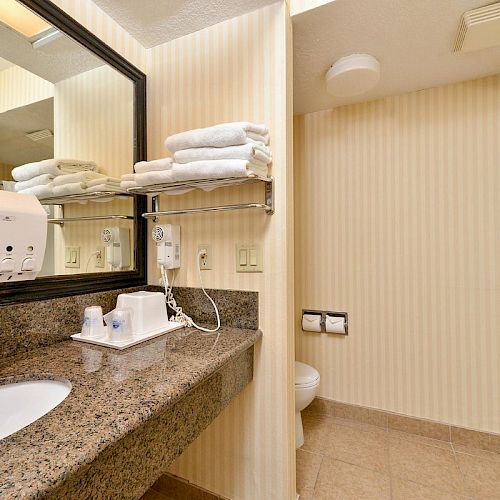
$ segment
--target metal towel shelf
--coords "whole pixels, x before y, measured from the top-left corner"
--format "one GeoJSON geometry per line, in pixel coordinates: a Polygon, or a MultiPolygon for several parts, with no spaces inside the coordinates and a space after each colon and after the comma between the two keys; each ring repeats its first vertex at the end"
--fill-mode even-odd
{"type": "Polygon", "coordinates": [[[204,180],[180,182],[175,183],[129,188],[127,191],[132,194],[148,194],[153,195],[152,200],[152,211],[141,215],[145,218],[157,221],[159,217],[199,213],[229,211],[247,209],[263,209],[269,215],[274,214],[274,179],[271,177],[252,176],[254,177],[242,178],[210,179],[204,180]],[[202,189],[206,188],[210,190],[221,187],[258,183],[264,183],[265,189],[265,203],[252,203],[202,207],[160,211],[158,194],[185,189],[202,189]]]}

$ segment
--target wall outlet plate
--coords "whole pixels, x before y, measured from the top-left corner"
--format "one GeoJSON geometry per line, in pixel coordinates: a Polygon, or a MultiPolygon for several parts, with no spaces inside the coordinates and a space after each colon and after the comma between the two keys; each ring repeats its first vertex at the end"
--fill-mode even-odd
{"type": "Polygon", "coordinates": [[[250,273],[263,272],[263,262],[262,247],[257,244],[236,244],[236,252],[235,256],[236,260],[236,271],[239,272],[250,273]]]}
{"type": "Polygon", "coordinates": [[[198,253],[202,250],[206,250],[206,256],[202,257],[199,258],[199,263],[201,271],[202,270],[208,270],[212,269],[212,259],[211,246],[207,244],[199,244],[198,247],[198,253]]]}
{"type": "Polygon", "coordinates": [[[105,266],[105,249],[102,245],[96,248],[97,255],[96,253],[95,260],[95,267],[98,268],[104,268],[105,266]]]}
{"type": "Polygon", "coordinates": [[[69,246],[65,248],[65,268],[80,268],[80,247],[75,247],[69,246]]]}

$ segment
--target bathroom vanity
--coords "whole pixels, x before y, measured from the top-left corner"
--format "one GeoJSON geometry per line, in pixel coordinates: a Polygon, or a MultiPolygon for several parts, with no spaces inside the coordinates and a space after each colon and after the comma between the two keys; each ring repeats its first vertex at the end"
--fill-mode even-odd
{"type": "Polygon", "coordinates": [[[30,425],[0,441],[0,498],[94,498],[113,497],[138,499],[182,452],[240,391],[252,380],[254,345],[261,336],[261,331],[224,326],[216,343],[216,336],[204,336],[194,329],[182,329],[123,351],[117,351],[70,341],[65,341],[8,358],[0,363],[0,384],[23,380],[44,379],[68,380],[72,386],[70,394],[53,410],[30,425]]]}

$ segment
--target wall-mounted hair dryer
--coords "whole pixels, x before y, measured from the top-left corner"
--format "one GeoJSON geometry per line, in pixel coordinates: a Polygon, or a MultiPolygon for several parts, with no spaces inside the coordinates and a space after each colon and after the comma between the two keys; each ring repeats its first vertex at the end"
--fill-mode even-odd
{"type": "Polygon", "coordinates": [[[167,225],[154,225],[152,232],[152,237],[156,244],[157,250],[157,262],[158,266],[163,265],[165,269],[175,269],[180,267],[180,226],[169,224],[167,225]]]}
{"type": "Polygon", "coordinates": [[[101,238],[105,246],[106,260],[112,269],[124,269],[130,267],[131,263],[130,244],[130,231],[126,228],[112,227],[104,228],[101,234],[101,238]]]}
{"type": "Polygon", "coordinates": [[[47,214],[38,200],[35,196],[5,191],[0,191],[0,282],[12,281],[33,280],[41,270],[45,252],[47,233],[47,214]]]}

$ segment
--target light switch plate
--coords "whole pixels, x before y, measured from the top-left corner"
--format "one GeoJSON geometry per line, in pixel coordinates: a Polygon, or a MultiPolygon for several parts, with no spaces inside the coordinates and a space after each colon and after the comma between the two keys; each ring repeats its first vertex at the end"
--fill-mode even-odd
{"type": "Polygon", "coordinates": [[[80,268],[80,247],[73,247],[69,246],[65,248],[65,268],[80,268]]]}
{"type": "Polygon", "coordinates": [[[244,244],[238,243],[236,246],[235,260],[236,264],[236,271],[248,273],[263,272],[263,259],[261,246],[257,244],[244,244]]]}

